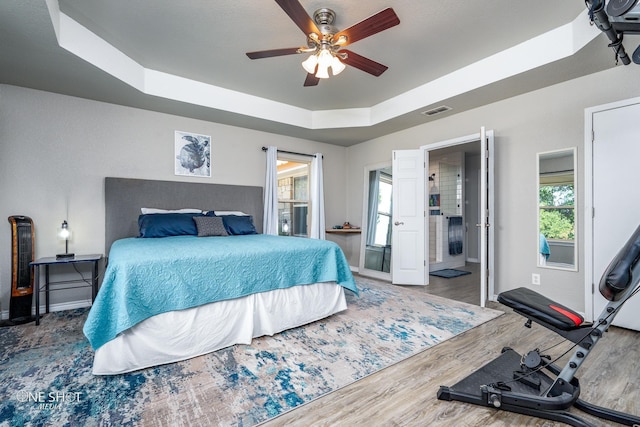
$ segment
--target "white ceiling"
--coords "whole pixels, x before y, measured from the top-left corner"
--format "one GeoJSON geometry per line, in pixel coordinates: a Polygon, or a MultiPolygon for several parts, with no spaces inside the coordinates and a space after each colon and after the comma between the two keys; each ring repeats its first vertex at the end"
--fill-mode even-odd
{"type": "Polygon", "coordinates": [[[401,24],[348,46],[350,50],[390,67],[378,78],[351,67],[314,87],[302,87],[306,74],[300,64],[307,55],[292,55],[256,60],[247,59],[246,52],[305,45],[306,37],[273,0],[106,0],[1,0],[0,5],[0,82],[244,127],[347,146],[536,89],[616,66],[606,38],[588,25],[584,0],[487,0],[481,1],[459,0],[369,0],[365,1],[299,0],[309,14],[322,7],[332,8],[337,15],[334,25],[342,30],[391,5],[401,24]],[[222,93],[216,100],[167,96],[164,90],[143,92],[146,82],[137,87],[113,69],[114,62],[92,46],[93,36],[63,32],[67,21],[81,25],[143,68],[186,79],[205,96],[222,93]],[[522,44],[552,30],[555,38],[542,39],[542,55],[527,55],[528,50],[516,50],[522,44]],[[466,79],[453,78],[466,69],[473,76],[473,69],[488,71],[496,77],[466,85],[466,79]],[[513,61],[507,65],[496,60],[480,68],[481,60],[514,48],[513,61]],[[582,47],[573,34],[557,30],[570,23],[589,36],[582,47]],[[544,54],[565,44],[578,45],[577,51],[545,58],[544,54]],[[453,110],[434,117],[423,116],[420,111],[446,104],[453,110]]]}

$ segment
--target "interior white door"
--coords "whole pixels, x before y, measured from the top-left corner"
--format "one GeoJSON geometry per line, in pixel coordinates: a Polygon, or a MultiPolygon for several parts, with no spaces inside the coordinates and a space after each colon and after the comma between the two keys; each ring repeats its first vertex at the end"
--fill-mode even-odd
{"type": "MultiPolygon", "coordinates": [[[[593,296],[593,316],[596,320],[607,302],[598,291],[598,283],[604,271],[612,259],[638,226],[640,218],[640,199],[637,195],[637,162],[640,157],[640,120],[640,104],[636,104],[595,112],[593,116],[593,205],[594,209],[593,226],[593,257],[592,264],[595,289],[593,296]]],[[[614,325],[636,330],[640,330],[640,297],[636,296],[628,301],[614,320],[614,325]]]]}
{"type": "Polygon", "coordinates": [[[392,162],[392,186],[393,190],[392,211],[393,230],[392,235],[392,284],[425,285],[427,278],[426,251],[425,247],[426,229],[427,225],[425,219],[425,150],[417,150],[394,150],[392,162]]]}

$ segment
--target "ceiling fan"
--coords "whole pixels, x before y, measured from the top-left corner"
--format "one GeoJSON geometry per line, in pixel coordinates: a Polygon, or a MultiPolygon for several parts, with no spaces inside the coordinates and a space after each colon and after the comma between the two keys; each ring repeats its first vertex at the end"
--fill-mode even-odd
{"type": "Polygon", "coordinates": [[[301,53],[311,53],[310,57],[302,63],[303,67],[308,73],[303,86],[314,86],[318,84],[321,78],[329,78],[328,69],[331,68],[333,75],[337,75],[348,65],[352,66],[377,77],[389,68],[384,65],[345,49],[343,47],[399,24],[400,20],[391,7],[387,8],[344,30],[339,31],[332,25],[335,19],[335,13],[332,9],[323,8],[316,11],[312,20],[298,0],[274,0],[305,34],[307,38],[307,46],[259,51],[245,53],[251,59],[257,59],[301,53]]]}

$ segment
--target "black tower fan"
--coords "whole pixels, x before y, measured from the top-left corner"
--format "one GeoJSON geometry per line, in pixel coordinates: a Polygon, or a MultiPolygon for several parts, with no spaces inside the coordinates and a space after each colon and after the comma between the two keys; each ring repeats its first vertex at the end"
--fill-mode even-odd
{"type": "Polygon", "coordinates": [[[26,216],[17,215],[8,217],[11,228],[12,241],[11,278],[11,291],[9,320],[1,322],[1,326],[16,325],[33,321],[36,319],[32,314],[32,303],[34,288],[34,281],[33,270],[29,264],[34,260],[35,242],[35,237],[33,223],[32,219],[26,216]]]}

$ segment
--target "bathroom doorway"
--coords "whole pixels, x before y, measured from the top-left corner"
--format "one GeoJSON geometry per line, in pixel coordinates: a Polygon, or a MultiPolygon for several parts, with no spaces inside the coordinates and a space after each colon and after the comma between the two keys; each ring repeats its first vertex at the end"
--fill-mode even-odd
{"type": "MultiPolygon", "coordinates": [[[[494,134],[492,130],[486,131],[483,126],[479,134],[462,137],[421,147],[426,151],[427,166],[426,189],[428,200],[434,200],[433,206],[428,206],[429,215],[426,223],[429,266],[427,291],[453,298],[449,292],[438,292],[442,285],[449,291],[457,285],[470,287],[470,292],[477,294],[479,298],[472,297],[473,302],[483,307],[494,294],[494,262],[495,258],[493,225],[494,219],[494,134]],[[457,277],[443,278],[430,275],[437,270],[452,268],[469,273],[457,277]],[[440,229],[441,235],[437,234],[438,221],[441,225],[440,229]],[[430,254],[436,250],[440,251],[440,259],[437,254],[430,254]],[[453,223],[448,217],[456,217],[457,221],[453,223]],[[438,172],[442,175],[441,180],[437,180],[438,172]],[[449,192],[449,198],[441,198],[449,192]],[[439,197],[439,207],[435,205],[439,197]],[[436,163],[439,169],[432,168],[436,163]],[[451,230],[452,225],[457,227],[451,230]],[[433,233],[429,229],[435,229],[433,233]]],[[[471,302],[468,298],[461,296],[455,296],[461,300],[471,302]]]]}

